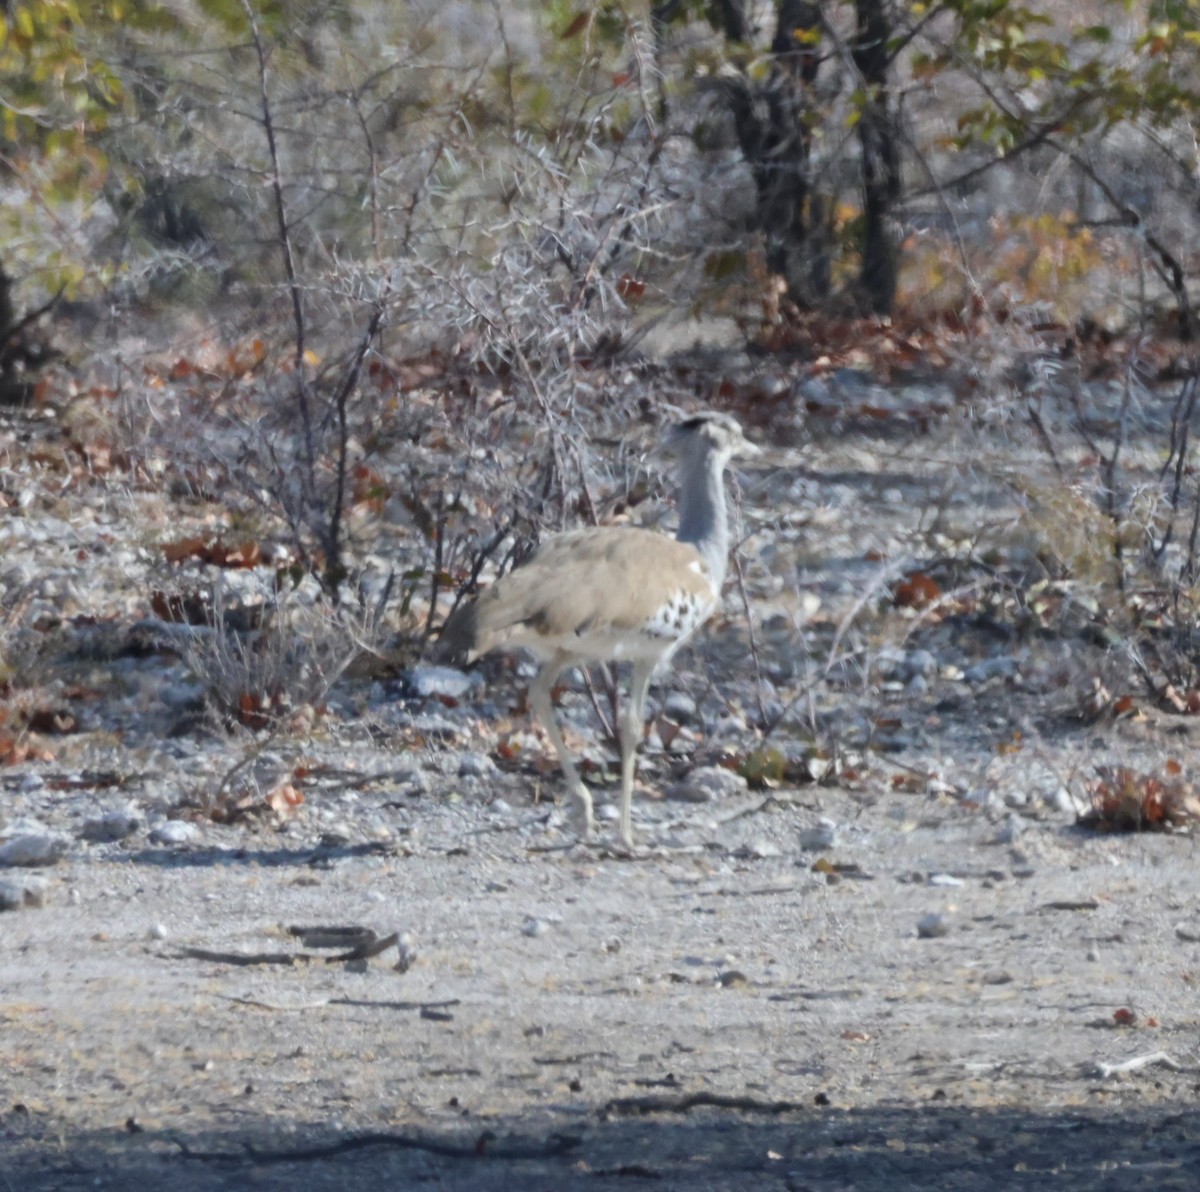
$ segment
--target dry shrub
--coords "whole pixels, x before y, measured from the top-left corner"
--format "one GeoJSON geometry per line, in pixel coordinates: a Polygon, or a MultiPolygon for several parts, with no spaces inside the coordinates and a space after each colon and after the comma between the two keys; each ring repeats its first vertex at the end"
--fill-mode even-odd
{"type": "Polygon", "coordinates": [[[1091,806],[1079,816],[1079,825],[1098,830],[1116,832],[1149,831],[1169,831],[1189,826],[1200,821],[1200,798],[1191,782],[1182,777],[1182,767],[1175,760],[1164,764],[1162,777],[1123,766],[1100,767],[1088,785],[1091,806]]]}
{"type": "Polygon", "coordinates": [[[187,666],[206,689],[208,702],[226,724],[240,724],[253,730],[303,727],[321,712],[330,689],[350,665],[365,652],[375,651],[378,643],[378,621],[373,615],[343,606],[336,609],[311,591],[291,590],[272,596],[252,618],[245,614],[245,605],[235,605],[221,582],[217,582],[207,602],[211,612],[211,624],[187,626],[184,651],[187,666]]]}

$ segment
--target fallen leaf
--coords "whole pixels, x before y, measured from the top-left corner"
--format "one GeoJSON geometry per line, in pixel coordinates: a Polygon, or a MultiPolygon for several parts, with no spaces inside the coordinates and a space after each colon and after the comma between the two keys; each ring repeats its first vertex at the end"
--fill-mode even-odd
{"type": "Polygon", "coordinates": [[[897,607],[925,608],[936,601],[942,594],[941,587],[933,577],[923,572],[915,572],[893,586],[893,601],[897,607]]]}

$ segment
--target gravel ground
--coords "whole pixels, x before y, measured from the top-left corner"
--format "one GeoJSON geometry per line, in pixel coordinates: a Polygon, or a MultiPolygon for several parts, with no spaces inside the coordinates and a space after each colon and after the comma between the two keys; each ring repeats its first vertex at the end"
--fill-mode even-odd
{"type": "MultiPolygon", "coordinates": [[[[1194,834],[1099,835],[1075,825],[1087,777],[1097,764],[1193,764],[1190,718],[1085,723],[1078,715],[1078,683],[1103,669],[1104,655],[1065,630],[1021,636],[978,617],[919,618],[889,607],[861,631],[870,660],[824,672],[811,660],[846,642],[846,617],[928,546],[934,506],[947,541],[985,525],[1013,556],[1022,549],[1006,467],[1031,479],[1021,450],[1000,434],[989,457],[963,452],[961,426],[913,448],[849,433],[807,445],[792,467],[744,480],[745,567],[753,640],[737,594],[657,698],[680,721],[669,757],[656,719],[635,804],[636,856],[611,851],[612,819],[590,847],[567,833],[544,743],[522,725],[519,670],[497,662],[460,698],[414,695],[414,681],[449,681],[423,670],[396,683],[343,680],[318,721],[269,741],[190,728],[201,684],[177,651],[128,647],[148,617],[155,541],[178,530],[179,511],[114,488],[80,503],[13,480],[29,426],[9,427],[6,486],[20,512],[0,521],[5,573],[28,597],[20,619],[57,648],[55,678],[22,705],[71,714],[73,731],[29,737],[39,750],[0,769],[0,841],[43,850],[42,863],[0,871],[0,1189],[436,1188],[586,1189],[1193,1189],[1200,1166],[1200,911],[1194,834]],[[783,754],[813,760],[811,727],[850,743],[820,783],[700,780],[750,733],[757,699],[785,703],[803,687],[813,714],[780,739],[783,754]],[[324,925],[400,937],[378,955],[346,960],[289,929],[324,925]],[[223,798],[246,812],[228,824],[208,814],[223,798]],[[870,765],[856,732],[874,734],[870,765]]],[[[580,690],[563,699],[578,744],[603,760],[580,690]]]]}

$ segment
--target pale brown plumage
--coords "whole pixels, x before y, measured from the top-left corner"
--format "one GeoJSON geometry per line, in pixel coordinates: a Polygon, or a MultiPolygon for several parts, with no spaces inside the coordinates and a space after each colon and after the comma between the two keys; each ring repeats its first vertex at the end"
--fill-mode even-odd
{"type": "Polygon", "coordinates": [[[695,547],[647,530],[613,527],[567,532],[548,540],[519,568],[485,591],[470,608],[468,661],[495,649],[526,647],[545,661],[562,652],[618,661],[650,656],[660,661],[667,643],[677,647],[707,616],[717,597],[707,565],[695,547]]]}
{"type": "Polygon", "coordinates": [[[543,664],[529,688],[530,705],[551,738],[576,804],[582,836],[592,831],[592,799],[562,738],[553,713],[551,689],[562,670],[599,661],[632,662],[633,674],[621,726],[621,791],[619,833],[623,845],[632,847],[631,809],[634,769],[651,675],[703,624],[719,601],[729,546],[722,473],[732,456],[760,454],[729,415],[706,413],[685,420],[673,433],[681,454],[680,531],[675,539],[642,528],[604,527],[571,531],[547,540],[522,566],[501,578],[469,605],[461,606],[445,625],[441,640],[443,653],[471,661],[494,649],[529,648],[543,664]]]}

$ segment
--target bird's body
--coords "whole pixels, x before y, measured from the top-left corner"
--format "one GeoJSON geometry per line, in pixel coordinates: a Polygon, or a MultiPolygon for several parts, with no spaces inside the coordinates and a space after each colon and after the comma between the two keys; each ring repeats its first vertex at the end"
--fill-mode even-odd
{"type": "Polygon", "coordinates": [[[567,668],[602,662],[632,662],[633,676],[621,728],[622,778],[619,837],[627,847],[632,847],[631,810],[634,762],[643,727],[645,701],[651,675],[705,622],[719,601],[727,563],[728,537],[723,474],[731,456],[759,454],[730,416],[709,413],[690,418],[677,427],[673,437],[681,451],[680,530],[674,539],[642,528],[604,527],[575,530],[548,539],[528,560],[457,611],[442,631],[443,650],[472,660],[494,649],[529,648],[543,665],[530,687],[530,705],[549,733],[578,807],[580,832],[586,836],[592,828],[592,803],[554,720],[551,694],[555,679],[567,668]]]}
{"type": "Polygon", "coordinates": [[[580,661],[663,661],[708,618],[719,594],[703,557],[691,546],[648,530],[619,527],[604,527],[564,533],[548,540],[519,568],[486,590],[471,607],[473,645],[467,651],[469,661],[496,649],[528,648],[544,663],[565,652],[580,661]]]}

